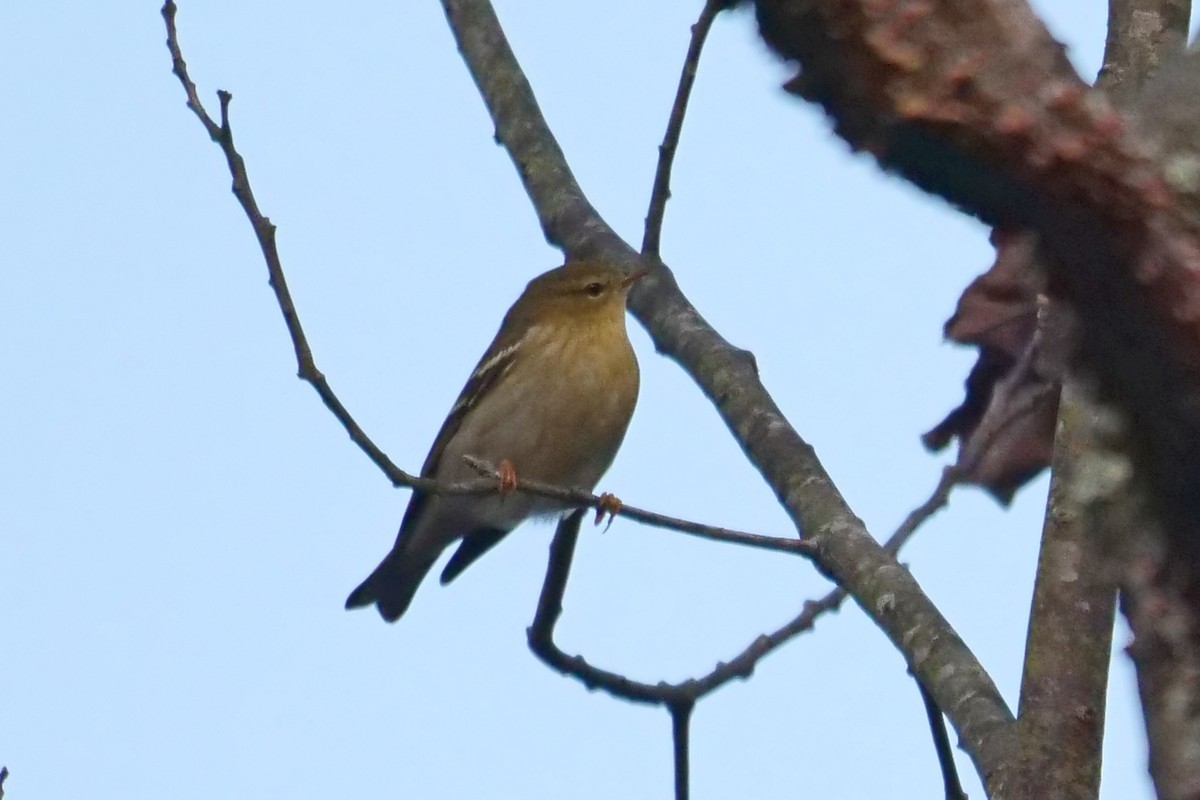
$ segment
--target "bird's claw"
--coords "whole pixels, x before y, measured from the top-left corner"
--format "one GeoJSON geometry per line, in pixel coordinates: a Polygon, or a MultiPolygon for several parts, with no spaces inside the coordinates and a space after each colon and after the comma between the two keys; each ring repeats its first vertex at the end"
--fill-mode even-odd
{"type": "Polygon", "coordinates": [[[507,459],[502,459],[497,466],[496,470],[499,483],[499,491],[502,495],[510,493],[516,489],[517,485],[517,476],[515,466],[507,459]]]}
{"type": "Polygon", "coordinates": [[[616,516],[622,508],[622,502],[615,495],[605,492],[600,495],[598,504],[596,510],[594,524],[598,527],[607,515],[608,522],[605,528],[605,532],[610,528],[612,523],[616,516]]]}

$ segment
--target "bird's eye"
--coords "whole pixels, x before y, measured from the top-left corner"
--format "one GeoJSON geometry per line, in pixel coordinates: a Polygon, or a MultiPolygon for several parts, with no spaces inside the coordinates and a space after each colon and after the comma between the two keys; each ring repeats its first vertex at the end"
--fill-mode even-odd
{"type": "Polygon", "coordinates": [[[605,288],[603,284],[599,282],[593,282],[588,284],[584,287],[584,291],[589,297],[596,298],[600,297],[603,293],[605,288]]]}

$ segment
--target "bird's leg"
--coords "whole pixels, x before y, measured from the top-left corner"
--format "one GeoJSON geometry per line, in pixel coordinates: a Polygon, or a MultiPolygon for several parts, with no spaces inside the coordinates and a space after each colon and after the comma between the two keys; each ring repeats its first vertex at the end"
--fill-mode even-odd
{"type": "Polygon", "coordinates": [[[510,493],[517,488],[517,476],[515,466],[507,459],[502,459],[498,464],[496,469],[499,481],[499,492],[503,495],[510,493]]]}
{"type": "Polygon", "coordinates": [[[600,495],[599,502],[596,511],[594,524],[598,527],[606,515],[608,516],[608,523],[605,529],[606,532],[611,525],[613,520],[622,507],[622,502],[613,494],[605,492],[600,495]]]}

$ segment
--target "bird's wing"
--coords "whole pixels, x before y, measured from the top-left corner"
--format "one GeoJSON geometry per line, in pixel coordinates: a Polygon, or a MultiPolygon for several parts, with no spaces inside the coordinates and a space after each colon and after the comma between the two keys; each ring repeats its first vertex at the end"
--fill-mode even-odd
{"type": "MultiPolygon", "coordinates": [[[[461,392],[438,433],[423,465],[420,473],[422,477],[434,477],[445,449],[460,428],[464,419],[478,403],[511,369],[515,361],[521,342],[520,338],[505,337],[502,331],[496,338],[476,367],[461,392]]],[[[418,491],[414,491],[401,524],[397,544],[419,517],[428,495],[418,491]]]]}

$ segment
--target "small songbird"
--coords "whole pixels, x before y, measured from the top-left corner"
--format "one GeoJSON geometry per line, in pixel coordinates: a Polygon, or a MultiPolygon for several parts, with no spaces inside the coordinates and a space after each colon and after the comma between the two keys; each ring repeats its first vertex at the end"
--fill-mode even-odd
{"type": "MultiPolygon", "coordinates": [[[[532,280],[506,315],[495,338],[470,377],[441,428],[422,467],[421,476],[449,483],[478,480],[479,474],[463,457],[470,456],[498,467],[502,489],[511,489],[521,479],[591,491],[614,459],[633,412],[639,388],[639,368],[625,326],[626,297],[631,286],[646,270],[629,273],[603,261],[571,261],[532,280]]],[[[404,613],[423,579],[447,546],[462,540],[441,574],[441,584],[447,584],[529,516],[563,513],[563,504],[512,491],[483,495],[430,494],[414,491],[392,550],[346,601],[346,609],[375,604],[383,618],[392,623],[404,613]]]]}

